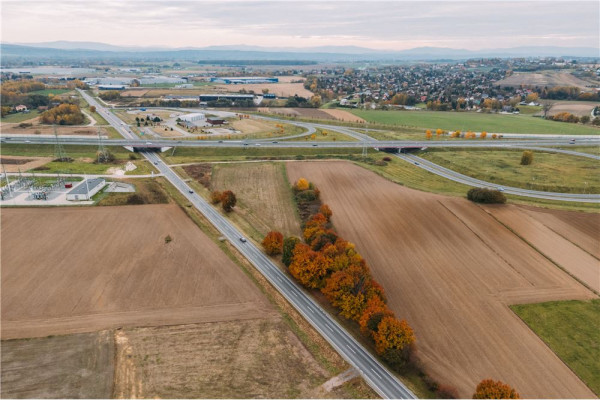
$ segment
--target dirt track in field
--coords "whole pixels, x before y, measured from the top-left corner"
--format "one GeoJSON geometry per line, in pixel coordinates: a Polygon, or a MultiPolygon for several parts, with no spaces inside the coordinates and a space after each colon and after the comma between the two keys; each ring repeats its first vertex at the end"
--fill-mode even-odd
{"type": "Polygon", "coordinates": [[[287,163],[290,182],[304,176],[319,187],[323,201],[330,205],[333,211],[333,222],[341,236],[355,243],[370,266],[375,277],[385,288],[390,306],[400,318],[406,318],[416,331],[419,356],[428,372],[440,382],[458,387],[460,397],[470,397],[477,383],[485,378],[499,379],[512,385],[524,398],[589,398],[595,396],[549,348],[508,308],[509,304],[538,302],[550,300],[593,298],[594,294],[546,259],[498,222],[482,208],[463,199],[445,197],[404,188],[348,162],[287,163]]]}
{"type": "Polygon", "coordinates": [[[118,207],[36,209],[2,209],[2,235],[2,338],[35,337],[60,334],[92,331],[123,326],[147,326],[257,318],[273,314],[272,307],[256,287],[230,259],[175,205],[146,205],[118,207]],[[167,235],[172,237],[172,243],[164,243],[167,235]]]}
{"type": "Polygon", "coordinates": [[[3,169],[2,172],[12,172],[25,171],[42,166],[52,161],[52,157],[36,157],[14,156],[2,156],[0,159],[0,163],[3,169]]]}

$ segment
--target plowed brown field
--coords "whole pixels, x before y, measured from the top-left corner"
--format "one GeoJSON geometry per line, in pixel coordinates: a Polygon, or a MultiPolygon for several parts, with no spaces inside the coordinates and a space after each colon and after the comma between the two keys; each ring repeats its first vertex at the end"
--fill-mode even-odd
{"type": "Polygon", "coordinates": [[[147,326],[257,318],[273,314],[272,307],[258,289],[228,257],[175,205],[145,205],[120,207],[37,209],[3,209],[1,217],[2,287],[2,339],[92,331],[123,326],[147,326]],[[164,243],[167,235],[172,237],[172,242],[164,243]]]}
{"type": "Polygon", "coordinates": [[[482,208],[464,199],[450,198],[404,188],[348,162],[288,163],[289,181],[305,176],[319,187],[323,200],[334,210],[333,222],[340,234],[354,243],[368,262],[376,279],[384,285],[391,307],[399,317],[406,318],[416,331],[419,356],[428,372],[438,381],[458,387],[460,397],[470,397],[477,383],[484,378],[499,379],[514,386],[524,398],[589,398],[595,396],[577,376],[508,308],[508,304],[564,299],[588,299],[596,296],[553,264],[492,217],[482,208]]]}
{"type": "Polygon", "coordinates": [[[599,259],[600,231],[600,214],[585,214],[565,211],[553,213],[546,211],[537,211],[509,205],[504,207],[487,207],[486,209],[500,221],[512,229],[520,236],[531,244],[547,257],[573,275],[593,290],[600,294],[600,263],[599,259]]]}

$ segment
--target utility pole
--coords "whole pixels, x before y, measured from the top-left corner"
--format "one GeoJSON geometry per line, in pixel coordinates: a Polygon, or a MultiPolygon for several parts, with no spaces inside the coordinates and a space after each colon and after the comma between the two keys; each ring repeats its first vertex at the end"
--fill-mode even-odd
{"type": "Polygon", "coordinates": [[[103,163],[108,161],[108,152],[104,145],[102,140],[102,136],[100,130],[100,128],[97,128],[97,131],[99,143],[98,151],[97,153],[98,163],[103,163]]]}
{"type": "Polygon", "coordinates": [[[56,142],[55,147],[55,154],[56,160],[60,162],[64,162],[68,161],[68,159],[66,153],[62,144],[59,140],[58,137],[56,125],[54,127],[54,133],[56,142]]]}

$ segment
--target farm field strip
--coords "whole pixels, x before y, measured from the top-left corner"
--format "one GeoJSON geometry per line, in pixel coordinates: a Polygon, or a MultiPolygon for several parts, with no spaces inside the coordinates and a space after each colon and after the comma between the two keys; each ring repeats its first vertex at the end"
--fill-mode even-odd
{"type": "Polygon", "coordinates": [[[51,213],[43,209],[6,209],[2,211],[2,337],[26,337],[97,330],[121,324],[146,324],[179,323],[185,320],[214,320],[227,317],[229,311],[234,318],[270,315],[274,311],[258,290],[226,256],[175,205],[132,206],[66,209],[53,209],[51,213]],[[167,234],[173,238],[171,243],[164,242],[167,234]]]}
{"type": "Polygon", "coordinates": [[[333,222],[340,235],[355,243],[369,264],[376,279],[384,285],[390,307],[402,318],[406,318],[416,332],[419,355],[429,373],[438,381],[456,386],[461,397],[469,397],[478,381],[491,376],[509,383],[525,397],[593,397],[593,393],[556,356],[506,305],[516,302],[531,302],[561,299],[588,299],[596,296],[496,221],[481,208],[465,200],[418,192],[395,185],[352,164],[341,162],[322,163],[290,162],[287,167],[290,182],[304,176],[320,188],[323,201],[331,206],[334,213],[333,222]]]}

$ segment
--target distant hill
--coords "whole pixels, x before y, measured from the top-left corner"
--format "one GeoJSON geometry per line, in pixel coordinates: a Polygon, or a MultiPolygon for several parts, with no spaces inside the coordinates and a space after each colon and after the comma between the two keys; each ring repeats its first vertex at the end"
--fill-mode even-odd
{"type": "Polygon", "coordinates": [[[415,61],[456,60],[485,57],[542,57],[546,56],[561,57],[579,57],[600,58],[600,49],[587,47],[569,47],[547,46],[521,47],[498,49],[470,50],[433,47],[422,47],[399,51],[388,51],[352,46],[327,46],[304,48],[280,47],[268,47],[241,45],[223,46],[213,46],[198,48],[126,47],[94,42],[56,41],[52,42],[21,44],[0,44],[3,61],[26,59],[30,61],[42,59],[71,60],[75,61],[99,59],[134,60],[222,60],[290,60],[323,62],[376,61],[415,61]]]}

